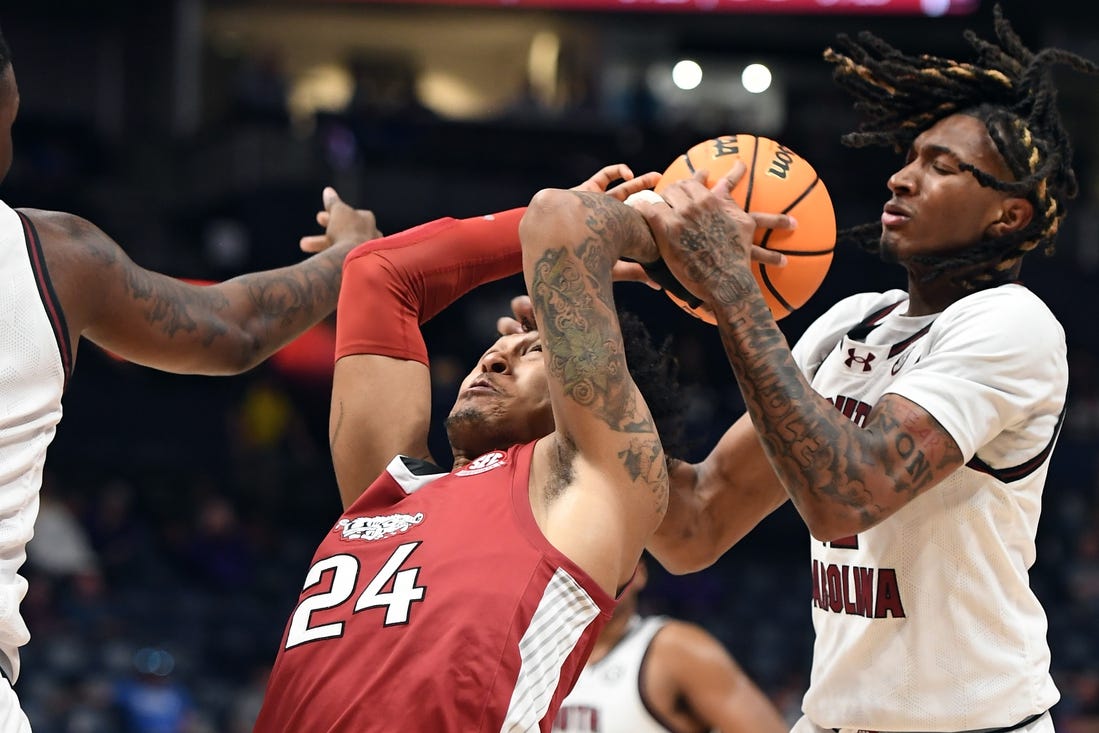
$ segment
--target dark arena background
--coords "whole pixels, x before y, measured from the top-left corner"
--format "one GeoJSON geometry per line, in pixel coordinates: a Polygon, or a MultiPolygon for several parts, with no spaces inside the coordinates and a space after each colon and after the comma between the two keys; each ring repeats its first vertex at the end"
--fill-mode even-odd
{"type": "MultiPolygon", "coordinates": [[[[820,55],[838,32],[871,29],[906,50],[964,54],[963,29],[992,33],[988,0],[512,0],[507,2],[35,1],[0,6],[0,25],[11,47],[23,102],[15,129],[15,162],[0,194],[11,206],[66,210],[92,219],[141,264],[176,276],[214,280],[299,260],[298,237],[318,231],[312,218],[329,183],[356,206],[372,209],[387,234],[442,216],[471,216],[523,205],[541,187],[575,185],[606,163],[624,161],[636,171],[661,170],[690,145],[711,136],[743,131],[777,138],[813,164],[830,190],[841,228],[878,218],[897,159],[887,152],[845,149],[838,138],[854,126],[853,112],[820,55]]],[[[65,416],[49,454],[37,537],[30,546],[24,612],[32,631],[18,690],[37,733],[94,733],[125,730],[124,704],[143,693],[180,708],[179,732],[250,732],[267,673],[316,544],[340,511],[326,443],[333,326],[328,321],[247,375],[229,378],[176,377],[118,361],[86,342],[64,400],[65,416]]],[[[1048,480],[1032,583],[1048,610],[1054,674],[1064,697],[1053,713],[1061,733],[1099,732],[1099,291],[1099,80],[1064,72],[1060,104],[1074,144],[1081,194],[1070,210],[1054,258],[1031,255],[1023,268],[1024,281],[1048,302],[1067,330],[1071,364],[1070,407],[1048,480]]],[[[812,637],[808,532],[787,505],[705,572],[674,578],[654,568],[642,607],[697,622],[718,636],[792,723],[807,684],[812,637]]],[[[693,458],[698,458],[744,408],[714,332],[642,285],[622,284],[617,295],[659,334],[673,334],[687,389],[693,458]]],[[[476,291],[427,326],[437,409],[448,410],[458,381],[493,336],[495,320],[523,285],[518,277],[476,291]]],[[[1099,8],[1076,0],[1006,0],[1003,7],[1029,46],[1056,45],[1099,60],[1099,8]]],[[[820,292],[781,324],[791,343],[830,302],[855,291],[903,286],[899,270],[842,247],[820,292]]],[[[445,436],[437,434],[431,446],[440,463],[450,461],[445,436]]]]}

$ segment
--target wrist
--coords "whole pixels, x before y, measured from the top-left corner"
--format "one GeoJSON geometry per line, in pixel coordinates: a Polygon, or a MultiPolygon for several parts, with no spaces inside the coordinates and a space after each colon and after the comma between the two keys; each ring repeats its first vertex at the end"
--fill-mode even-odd
{"type": "Polygon", "coordinates": [[[691,308],[697,308],[705,303],[692,293],[677,280],[663,260],[659,258],[651,262],[639,262],[649,278],[684,302],[691,308]]]}

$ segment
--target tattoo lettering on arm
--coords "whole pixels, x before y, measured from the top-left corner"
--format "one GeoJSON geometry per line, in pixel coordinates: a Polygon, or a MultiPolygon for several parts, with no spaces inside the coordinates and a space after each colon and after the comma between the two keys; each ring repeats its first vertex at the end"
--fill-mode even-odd
{"type": "Polygon", "coordinates": [[[813,390],[795,365],[779,329],[768,319],[760,320],[766,307],[761,298],[757,304],[743,306],[744,315],[728,330],[736,335],[723,334],[727,352],[754,423],[762,427],[761,440],[795,505],[833,505],[835,515],[855,513],[862,529],[873,526],[908,501],[934,484],[947,468],[962,464],[960,451],[944,432],[910,430],[918,416],[887,396],[871,416],[866,429],[859,428],[845,418],[813,390]],[[890,500],[872,490],[883,482],[889,482],[891,491],[900,501],[890,500]]]}
{"type": "Polygon", "coordinates": [[[927,425],[927,416],[914,413],[907,402],[885,397],[864,429],[851,423],[813,390],[794,362],[784,335],[774,322],[750,271],[743,265],[744,249],[727,241],[728,233],[716,218],[685,233],[682,239],[687,276],[709,287],[726,352],[769,459],[794,503],[816,517],[857,518],[856,523],[867,529],[939,480],[948,469],[962,463],[960,451],[944,430],[916,430],[916,425],[927,425]]]}
{"type": "Polygon", "coordinates": [[[891,475],[900,477],[893,489],[899,494],[915,496],[932,484],[936,477],[949,467],[963,464],[963,457],[957,445],[940,426],[928,426],[908,404],[896,401],[887,401],[870,418],[877,417],[876,426],[881,428],[891,449],[886,453],[891,475]]]}

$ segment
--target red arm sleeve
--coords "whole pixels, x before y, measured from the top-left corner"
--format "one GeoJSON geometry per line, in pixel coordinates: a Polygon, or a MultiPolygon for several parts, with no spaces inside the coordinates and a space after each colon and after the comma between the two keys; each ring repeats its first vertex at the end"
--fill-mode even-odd
{"type": "Polygon", "coordinates": [[[520,272],[523,266],[517,227],[525,209],[519,208],[488,216],[466,219],[440,219],[397,234],[364,243],[351,252],[345,261],[336,322],[336,359],[353,354],[375,354],[428,363],[427,351],[419,327],[463,295],[478,286],[520,272]]]}

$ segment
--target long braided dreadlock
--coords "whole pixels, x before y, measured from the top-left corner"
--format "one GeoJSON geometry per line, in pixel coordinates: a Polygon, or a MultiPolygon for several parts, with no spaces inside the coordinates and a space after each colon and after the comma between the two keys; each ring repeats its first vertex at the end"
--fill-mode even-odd
{"type": "MultiPolygon", "coordinates": [[[[1072,166],[1072,148],[1059,115],[1050,69],[1060,64],[1085,73],[1099,73],[1098,65],[1062,49],[1045,49],[1035,54],[1024,46],[997,4],[994,8],[994,25],[998,43],[982,39],[970,30],[964,36],[978,57],[970,63],[930,55],[908,56],[867,31],[853,38],[842,34],[823,56],[834,65],[833,78],[856,98],[854,109],[865,117],[858,130],[842,137],[843,143],[855,147],[878,145],[891,146],[897,153],[906,151],[918,135],[949,115],[964,113],[982,121],[1016,181],[1003,181],[971,165],[962,164],[982,185],[1029,199],[1036,214],[1025,228],[999,238],[983,241],[952,257],[925,257],[929,280],[955,268],[966,268],[957,282],[970,290],[1004,282],[1024,254],[1039,247],[1047,256],[1053,252],[1055,238],[1064,218],[1066,202],[1076,196],[1079,187],[1072,166]]],[[[873,223],[847,229],[840,235],[872,251],[880,250],[880,224],[873,223]]]]}
{"type": "Polygon", "coordinates": [[[3,73],[11,63],[11,55],[10,50],[1,31],[0,34],[0,73],[3,73]]]}

